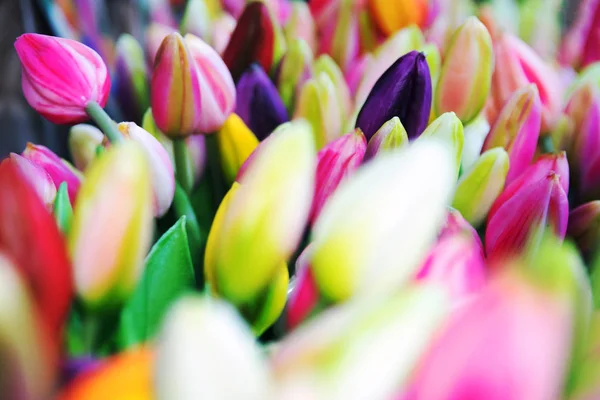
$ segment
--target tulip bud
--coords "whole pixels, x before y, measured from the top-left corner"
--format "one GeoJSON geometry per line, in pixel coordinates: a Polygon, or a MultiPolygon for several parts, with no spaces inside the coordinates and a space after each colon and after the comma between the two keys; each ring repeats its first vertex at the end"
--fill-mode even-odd
{"type": "Polygon", "coordinates": [[[475,17],[469,17],[454,34],[446,51],[444,62],[436,89],[434,105],[435,111],[438,115],[450,111],[454,111],[462,122],[466,124],[475,118],[483,108],[490,90],[493,65],[493,57],[492,40],[485,26],[475,17]]]}
{"type": "Polygon", "coordinates": [[[275,307],[280,314],[284,304],[287,285],[287,270],[280,267],[294,251],[303,233],[308,217],[314,189],[315,158],[310,126],[301,120],[280,128],[258,147],[252,160],[240,180],[239,188],[223,201],[221,217],[218,212],[210,232],[205,257],[205,275],[215,293],[236,305],[253,325],[255,332],[260,333],[267,327],[257,323],[266,324],[257,312],[264,313],[275,307]],[[276,304],[267,304],[275,300],[276,304]],[[266,296],[270,292],[274,294],[266,296]]]}
{"type": "Polygon", "coordinates": [[[481,155],[484,142],[490,131],[490,125],[483,115],[481,115],[469,124],[464,127],[464,137],[463,154],[461,164],[463,170],[467,170],[471,168],[481,155]]]}
{"type": "Polygon", "coordinates": [[[288,300],[286,306],[286,321],[288,329],[294,329],[314,312],[320,299],[320,295],[309,263],[311,255],[311,247],[310,243],[301,253],[296,262],[296,267],[295,278],[290,284],[290,290],[288,300]]]}
{"type": "Polygon", "coordinates": [[[9,159],[2,162],[9,162],[15,165],[23,177],[35,191],[45,206],[47,210],[52,210],[57,192],[56,186],[51,178],[44,169],[25,158],[12,152],[9,159]]]}
{"type": "Polygon", "coordinates": [[[382,127],[373,136],[369,142],[366,151],[364,159],[366,161],[381,153],[385,152],[407,145],[409,141],[406,131],[403,126],[398,117],[394,117],[382,125],[382,127]]]}
{"type": "Polygon", "coordinates": [[[483,153],[473,166],[462,175],[458,182],[452,206],[462,213],[467,221],[477,228],[485,219],[492,205],[504,188],[505,182],[509,167],[509,157],[505,150],[501,148],[494,148],[483,153]]]}
{"type": "Polygon", "coordinates": [[[69,132],[69,149],[70,153],[73,158],[76,167],[81,171],[85,171],[90,163],[95,159],[98,146],[102,145],[104,137],[103,133],[97,128],[91,125],[85,124],[79,124],[72,127],[69,132]]]}
{"type": "Polygon", "coordinates": [[[28,143],[26,148],[21,155],[43,169],[52,179],[56,188],[63,182],[67,183],[68,187],[69,199],[73,205],[82,180],[80,176],[69,166],[67,162],[61,159],[49,149],[43,146],[28,143]]]}
{"type": "Polygon", "coordinates": [[[153,189],[153,200],[154,214],[157,218],[163,216],[168,210],[173,200],[175,189],[175,181],[173,165],[165,148],[148,132],[133,122],[123,122],[118,124],[118,128],[125,138],[128,138],[140,144],[147,158],[153,189]]]}
{"type": "Polygon", "coordinates": [[[146,40],[146,48],[148,59],[149,65],[154,65],[155,60],[159,49],[164,39],[169,35],[176,31],[174,28],[154,22],[149,24],[146,30],[145,38],[146,40]]]}
{"type": "Polygon", "coordinates": [[[350,302],[326,311],[285,337],[274,350],[270,360],[276,383],[276,398],[295,399],[393,398],[398,387],[406,384],[419,359],[425,352],[446,319],[448,307],[443,291],[427,285],[415,285],[388,298],[377,301],[350,302]]]}
{"type": "MultiPolygon", "coordinates": [[[[357,94],[361,81],[371,66],[372,68],[375,64],[373,57],[370,53],[366,53],[361,56],[354,61],[348,71],[345,72],[346,80],[352,96],[353,98],[357,94]]],[[[360,103],[356,101],[356,104],[362,104],[368,94],[363,88],[363,95],[362,95],[360,103]]],[[[358,96],[355,97],[358,100],[358,96]]],[[[372,85],[369,87],[372,88],[372,85]]]]}
{"type": "Polygon", "coordinates": [[[212,35],[212,46],[216,50],[221,56],[225,50],[227,46],[231,36],[236,26],[237,22],[230,14],[223,13],[215,20],[213,24],[212,35]]]}
{"type": "Polygon", "coordinates": [[[319,56],[319,58],[315,60],[314,67],[315,75],[318,75],[322,72],[328,75],[334,86],[336,94],[337,100],[340,106],[340,111],[342,114],[342,119],[345,119],[352,111],[352,98],[347,83],[341,70],[332,58],[325,54],[319,56]]]}
{"type": "Polygon", "coordinates": [[[358,17],[355,7],[355,1],[351,0],[342,0],[336,3],[336,7],[330,21],[326,24],[321,24],[320,29],[319,53],[329,54],[342,70],[346,71],[352,62],[359,54],[360,40],[359,32],[358,17]]]}
{"type": "Polygon", "coordinates": [[[187,2],[181,21],[180,31],[187,34],[188,33],[196,36],[209,43],[212,43],[212,25],[217,15],[221,10],[218,9],[218,3],[211,0],[191,0],[187,2]]]}
{"type": "Polygon", "coordinates": [[[551,226],[554,232],[560,239],[564,238],[567,228],[568,212],[569,168],[565,152],[554,155],[545,155],[539,158],[537,162],[526,169],[521,176],[507,186],[494,203],[488,214],[488,219],[485,237],[486,253],[489,258],[502,258],[518,254],[524,247],[534,234],[538,234],[541,228],[551,226]]]}
{"type": "Polygon", "coordinates": [[[235,86],[232,77],[223,61],[214,49],[199,38],[190,34],[186,34],[185,41],[198,70],[200,112],[199,121],[195,133],[212,133],[220,128],[229,115],[233,112],[236,102],[235,86]]]}
{"type": "Polygon", "coordinates": [[[143,50],[141,46],[134,37],[128,34],[123,34],[118,39],[116,45],[116,88],[119,105],[124,114],[127,119],[139,121],[149,106],[148,70],[143,50]]]}
{"type": "Polygon", "coordinates": [[[353,132],[345,135],[328,144],[319,151],[317,155],[316,187],[309,219],[311,223],[315,221],[320,213],[325,203],[334,192],[341,182],[353,173],[358,168],[362,161],[365,154],[367,144],[363,133],[358,129],[353,132]]]}
{"type": "Polygon", "coordinates": [[[443,114],[431,123],[425,130],[422,135],[424,137],[431,137],[438,138],[448,143],[453,150],[455,162],[455,176],[458,177],[462,155],[464,140],[463,126],[454,112],[448,112],[443,114]]]}
{"type": "Polygon", "coordinates": [[[75,287],[79,296],[87,307],[95,309],[117,307],[128,297],[135,287],[142,270],[144,258],[149,247],[152,236],[151,184],[147,158],[140,144],[127,142],[110,148],[87,170],[85,182],[82,186],[74,212],[69,238],[69,248],[73,263],[75,287]]]}
{"type": "Polygon", "coordinates": [[[229,398],[264,399],[269,398],[271,381],[265,360],[250,331],[232,308],[221,301],[195,297],[186,297],[177,302],[168,314],[158,341],[154,375],[157,400],[168,399],[190,400],[201,398],[229,398]]]}
{"type": "Polygon", "coordinates": [[[30,106],[47,119],[56,124],[74,124],[87,120],[86,107],[90,102],[97,102],[102,108],[106,104],[111,84],[107,68],[100,56],[93,49],[73,40],[31,33],[26,33],[18,38],[14,44],[22,66],[22,87],[23,93],[30,106]]]}
{"type": "Polygon", "coordinates": [[[282,100],[287,108],[288,112],[292,112],[295,106],[296,99],[303,84],[313,76],[313,56],[311,51],[306,42],[300,39],[294,39],[289,43],[287,52],[282,59],[279,68],[277,83],[277,87],[282,100]]]}
{"type": "Polygon", "coordinates": [[[392,1],[378,0],[369,0],[369,8],[378,27],[382,30],[384,34],[389,35],[400,29],[410,25],[415,24],[420,26],[424,24],[427,16],[427,2],[422,0],[396,0],[392,1]]]}
{"type": "Polygon", "coordinates": [[[534,156],[540,131],[541,117],[541,104],[536,85],[528,85],[515,92],[503,108],[499,116],[485,140],[483,147],[483,151],[498,147],[502,147],[508,152],[510,160],[509,170],[506,181],[507,184],[515,180],[530,164],[534,156]]]}
{"type": "Polygon", "coordinates": [[[237,84],[237,103],[235,111],[238,116],[242,119],[259,140],[263,140],[270,135],[277,126],[289,120],[285,106],[278,94],[277,90],[264,71],[257,65],[252,65],[249,69],[242,74],[237,84]]]}
{"type": "Polygon", "coordinates": [[[244,123],[241,118],[234,113],[229,116],[225,123],[216,136],[221,160],[221,165],[226,178],[231,182],[234,181],[239,170],[243,164],[257,147],[259,142],[254,134],[248,128],[244,123]]]}
{"type": "Polygon", "coordinates": [[[316,30],[314,21],[308,5],[304,2],[291,2],[291,14],[288,21],[284,27],[284,32],[288,45],[298,39],[303,40],[311,50],[311,54],[316,52],[317,46],[316,30]]]}
{"type": "Polygon", "coordinates": [[[574,239],[583,255],[589,260],[596,250],[596,246],[600,239],[600,201],[596,200],[582,205],[572,210],[569,215],[567,233],[570,236],[574,239]]]}
{"type": "Polygon", "coordinates": [[[326,73],[322,72],[320,74],[306,82],[302,88],[296,109],[295,118],[305,118],[311,124],[317,150],[321,148],[335,139],[342,133],[342,117],[335,87],[330,77],[326,73]]]}
{"type": "Polygon", "coordinates": [[[313,254],[311,258],[312,271],[320,290],[326,298],[335,302],[344,301],[354,295],[383,295],[399,288],[414,272],[434,239],[445,212],[445,206],[450,198],[453,182],[451,150],[441,142],[424,140],[406,149],[382,155],[369,162],[336,190],[322,211],[313,228],[313,254]]]}
{"type": "Polygon", "coordinates": [[[565,64],[568,64],[576,68],[583,67],[600,60],[600,54],[598,50],[599,43],[597,33],[595,30],[600,20],[600,3],[596,0],[582,0],[579,4],[575,20],[564,36],[561,45],[559,56],[559,61],[565,64]]]}
{"type": "Polygon", "coordinates": [[[394,116],[398,116],[406,129],[409,139],[413,139],[419,136],[427,126],[431,105],[431,80],[425,56],[421,53],[413,51],[398,59],[379,79],[371,91],[360,111],[357,118],[356,127],[362,129],[368,141],[382,125],[394,116]]]}

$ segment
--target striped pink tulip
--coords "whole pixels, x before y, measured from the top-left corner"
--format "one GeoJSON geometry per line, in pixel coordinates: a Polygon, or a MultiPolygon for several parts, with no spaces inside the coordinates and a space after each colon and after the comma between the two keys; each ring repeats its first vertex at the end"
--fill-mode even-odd
{"type": "Polygon", "coordinates": [[[559,56],[559,61],[565,64],[571,65],[576,68],[583,67],[600,60],[600,37],[597,28],[600,23],[600,0],[582,0],[580,2],[575,22],[564,36],[561,45],[559,56]]]}
{"type": "Polygon", "coordinates": [[[25,179],[34,189],[48,210],[52,210],[54,202],[57,192],[57,188],[49,174],[41,167],[22,156],[14,153],[11,153],[9,158],[2,162],[9,162],[14,164],[25,179]]]}

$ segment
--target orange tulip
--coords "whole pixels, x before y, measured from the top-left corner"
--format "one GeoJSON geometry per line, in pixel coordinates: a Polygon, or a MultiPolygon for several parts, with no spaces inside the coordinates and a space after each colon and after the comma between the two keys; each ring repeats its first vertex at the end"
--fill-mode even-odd
{"type": "Polygon", "coordinates": [[[421,26],[425,23],[427,15],[427,0],[369,0],[369,8],[372,16],[380,30],[387,35],[389,35],[400,29],[408,26],[414,24],[421,26]]]}

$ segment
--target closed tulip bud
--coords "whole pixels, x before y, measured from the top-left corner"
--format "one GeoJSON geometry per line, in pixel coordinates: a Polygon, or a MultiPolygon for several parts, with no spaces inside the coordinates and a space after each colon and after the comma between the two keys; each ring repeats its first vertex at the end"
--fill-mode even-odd
{"type": "Polygon", "coordinates": [[[342,133],[342,117],[335,87],[330,77],[326,73],[322,72],[320,74],[306,82],[302,88],[295,113],[294,118],[304,118],[311,124],[317,150],[321,148],[335,139],[342,133]]]}
{"type": "Polygon", "coordinates": [[[261,351],[244,322],[232,308],[224,302],[196,297],[185,297],[175,304],[167,316],[157,344],[156,362],[154,370],[156,395],[157,400],[172,399],[190,400],[201,398],[227,398],[264,399],[269,398],[271,387],[271,378],[261,351]]]}
{"type": "Polygon", "coordinates": [[[285,106],[277,91],[277,89],[266,74],[259,65],[252,65],[249,69],[242,74],[237,84],[237,104],[235,110],[236,114],[240,117],[259,140],[263,140],[268,136],[281,124],[288,121],[289,119],[285,106]]]}
{"type": "MultiPolygon", "coordinates": [[[[441,54],[439,48],[435,45],[430,43],[426,43],[421,47],[421,51],[425,54],[427,63],[430,70],[430,74],[432,82],[432,93],[435,93],[439,78],[442,66],[441,54]]],[[[432,108],[432,115],[433,113],[433,106],[432,108]]],[[[432,119],[432,116],[429,117],[432,119]]]]}
{"type": "Polygon", "coordinates": [[[342,181],[352,174],[358,168],[362,161],[365,154],[367,144],[363,133],[358,129],[353,132],[345,135],[328,144],[319,151],[317,155],[316,187],[309,219],[312,223],[316,220],[328,198],[332,195],[342,181]]]}
{"type": "Polygon", "coordinates": [[[54,123],[61,124],[74,124],[87,120],[86,107],[90,102],[96,102],[102,107],[106,104],[110,89],[110,78],[106,66],[100,56],[93,49],[73,40],[31,33],[27,33],[18,37],[15,43],[15,47],[21,63],[22,71],[22,87],[23,93],[30,106],[47,119],[54,123]]]}
{"type": "Polygon", "coordinates": [[[461,121],[466,124],[475,118],[483,108],[489,93],[493,68],[493,57],[492,40],[485,26],[475,17],[470,17],[458,29],[454,34],[446,51],[444,62],[436,89],[434,104],[435,112],[439,115],[445,112],[451,111],[455,112],[461,121]]]}
{"type": "Polygon", "coordinates": [[[461,164],[463,170],[467,170],[471,168],[481,155],[484,142],[490,131],[490,125],[484,116],[480,115],[479,117],[464,127],[464,137],[463,154],[461,164]]]}
{"type": "Polygon", "coordinates": [[[584,0],[579,3],[575,21],[564,36],[562,41],[559,55],[559,59],[562,63],[571,65],[576,68],[583,67],[600,60],[600,52],[597,50],[600,45],[599,39],[595,29],[600,21],[600,3],[596,0],[584,0]]]}
{"type": "Polygon", "coordinates": [[[399,117],[408,134],[409,139],[413,139],[419,136],[426,128],[431,108],[431,79],[428,66],[424,54],[413,51],[398,59],[379,79],[371,91],[360,111],[357,118],[356,127],[362,129],[368,141],[384,123],[395,116],[399,117]]]}
{"type": "Polygon", "coordinates": [[[452,149],[454,154],[455,176],[458,177],[462,157],[462,153],[464,141],[464,137],[463,126],[459,118],[452,112],[448,112],[443,114],[431,123],[425,130],[422,135],[422,137],[430,137],[437,138],[444,141],[449,144],[452,149]]]}
{"type": "Polygon", "coordinates": [[[301,2],[291,2],[291,13],[288,21],[284,27],[284,32],[288,45],[297,39],[302,39],[308,46],[311,50],[311,53],[315,53],[317,49],[317,43],[315,23],[307,3],[301,2]]]}
{"type": "MultiPolygon", "coordinates": [[[[349,87],[352,97],[355,97],[359,88],[359,84],[365,75],[365,73],[369,68],[375,64],[373,57],[370,53],[366,53],[361,56],[354,61],[348,71],[345,72],[345,77],[349,87]]],[[[363,89],[364,94],[360,103],[357,100],[356,104],[362,104],[362,103],[368,94],[368,92],[363,89]]],[[[358,97],[355,98],[358,100],[358,97]]]]}
{"type": "Polygon", "coordinates": [[[21,155],[43,169],[52,179],[57,189],[63,181],[67,183],[70,202],[74,204],[82,180],[81,176],[70,167],[67,162],[58,157],[54,152],[44,146],[28,143],[26,148],[21,155]]]}
{"type": "Polygon", "coordinates": [[[594,400],[600,396],[600,370],[598,367],[598,354],[600,354],[600,311],[594,311],[590,325],[586,341],[585,354],[578,367],[577,374],[574,378],[575,382],[569,392],[569,398],[575,400],[594,400]]]}
{"type": "Polygon", "coordinates": [[[158,140],[145,130],[132,122],[123,122],[118,125],[118,129],[122,133],[124,137],[132,140],[139,144],[143,150],[147,158],[152,183],[154,214],[157,218],[163,216],[169,209],[174,197],[175,189],[175,181],[173,165],[168,153],[158,140]]]}
{"type": "Polygon", "coordinates": [[[216,50],[221,56],[225,50],[227,46],[231,36],[236,26],[237,22],[230,14],[222,13],[214,22],[212,28],[212,47],[216,50]]]}
{"type": "MultiPolygon", "coordinates": [[[[222,216],[217,215],[210,232],[205,259],[205,275],[213,291],[245,311],[245,318],[254,324],[257,312],[262,312],[266,308],[257,301],[269,297],[262,297],[265,293],[275,292],[276,297],[282,296],[279,312],[283,309],[287,284],[287,270],[280,267],[294,251],[303,233],[308,217],[314,190],[315,156],[310,126],[306,122],[298,121],[291,123],[275,132],[257,148],[251,162],[239,181],[239,187],[227,200],[229,205],[223,205],[222,216]]],[[[255,326],[255,332],[259,333],[265,326],[255,326]]]]}
{"type": "Polygon", "coordinates": [[[476,227],[480,226],[485,220],[492,205],[504,188],[509,166],[509,157],[505,150],[501,148],[494,148],[483,153],[480,157],[470,169],[463,173],[458,182],[452,206],[462,213],[467,221],[476,227]]]}
{"type": "Polygon", "coordinates": [[[56,186],[51,178],[44,169],[25,158],[12,152],[9,159],[4,161],[12,163],[16,166],[23,177],[35,191],[48,210],[52,210],[57,192],[56,186]]]}
{"type": "Polygon", "coordinates": [[[413,24],[422,26],[425,23],[427,15],[427,2],[422,0],[395,0],[390,2],[383,0],[369,0],[369,8],[377,25],[385,34],[389,35],[400,29],[413,24]]]}
{"type": "Polygon", "coordinates": [[[343,301],[354,295],[383,295],[399,288],[415,271],[434,239],[445,213],[445,205],[449,199],[454,182],[451,151],[445,144],[433,141],[424,140],[406,149],[379,156],[362,168],[336,190],[323,209],[313,228],[313,253],[311,260],[312,270],[320,290],[325,297],[335,302],[343,301]]]}
{"type": "Polygon", "coordinates": [[[243,164],[257,147],[259,143],[258,139],[244,123],[238,115],[234,113],[229,116],[225,123],[216,136],[221,160],[221,165],[226,178],[231,182],[234,181],[239,170],[243,164]]]}
{"type": "Polygon", "coordinates": [[[73,264],[75,285],[77,293],[86,306],[92,309],[117,307],[131,294],[142,272],[143,262],[152,237],[152,225],[151,180],[147,158],[141,146],[134,142],[127,142],[108,149],[87,171],[85,181],[81,188],[69,235],[69,248],[73,264]]]}
{"type": "Polygon", "coordinates": [[[282,59],[278,69],[277,87],[282,100],[287,108],[288,112],[292,112],[295,106],[296,100],[303,84],[313,76],[313,58],[312,51],[302,39],[294,39],[289,43],[287,52],[282,59]]]}
{"type": "Polygon", "coordinates": [[[148,60],[150,65],[154,65],[155,59],[161,45],[164,39],[169,35],[176,31],[174,28],[154,22],[152,22],[146,29],[145,35],[146,43],[146,49],[148,60]]]}
{"type": "Polygon", "coordinates": [[[509,171],[506,180],[507,184],[515,180],[530,164],[534,156],[540,132],[542,107],[540,101],[539,93],[535,85],[528,85],[515,92],[505,105],[482,146],[484,151],[497,147],[502,147],[508,152],[510,161],[509,171]]]}
{"type": "Polygon", "coordinates": [[[186,34],[185,41],[198,70],[200,111],[199,122],[194,133],[212,133],[220,128],[229,115],[233,112],[236,102],[236,96],[235,87],[232,77],[222,59],[215,50],[199,38],[190,34],[186,34]]]}
{"type": "Polygon", "coordinates": [[[294,329],[310,316],[311,312],[314,312],[320,299],[320,295],[309,263],[311,255],[311,247],[310,243],[301,253],[296,262],[296,267],[295,278],[290,284],[290,291],[286,307],[286,324],[289,329],[294,329]]]}
{"type": "Polygon", "coordinates": [[[600,239],[600,201],[596,200],[584,204],[572,210],[569,215],[567,234],[574,239],[583,255],[589,260],[595,252],[596,246],[600,239]]]}
{"type": "Polygon", "coordinates": [[[336,5],[335,11],[329,23],[320,25],[320,30],[319,53],[324,53],[329,54],[342,70],[346,71],[354,59],[358,56],[360,48],[360,40],[358,18],[355,1],[351,0],[341,0],[336,5]]]}
{"type": "Polygon", "coordinates": [[[364,159],[366,161],[371,159],[380,153],[382,153],[401,147],[409,143],[408,137],[406,131],[403,126],[398,117],[394,117],[382,125],[382,127],[373,136],[368,143],[364,159]]]}
{"type": "Polygon", "coordinates": [[[276,398],[297,399],[392,398],[397,389],[406,385],[412,372],[442,326],[449,310],[447,299],[439,288],[423,285],[416,285],[408,289],[394,293],[391,297],[377,301],[352,302],[327,310],[286,336],[273,351],[271,364],[276,383],[276,398]]]}
{"type": "Polygon", "coordinates": [[[85,171],[90,163],[95,159],[98,146],[102,145],[104,137],[103,133],[97,128],[94,126],[86,124],[79,124],[72,127],[69,132],[69,150],[75,164],[75,167],[81,171],[85,171]]]}
{"type": "Polygon", "coordinates": [[[152,113],[156,124],[161,131],[172,138],[181,138],[197,132],[202,114],[200,73],[184,39],[177,33],[171,33],[163,40],[155,59],[151,87],[151,101],[152,113]]]}
{"type": "Polygon", "coordinates": [[[139,121],[150,104],[149,86],[148,83],[148,70],[142,47],[134,37],[128,34],[123,34],[118,39],[116,45],[116,92],[119,105],[126,119],[139,121]]]}
{"type": "Polygon", "coordinates": [[[561,239],[565,237],[569,211],[568,207],[569,171],[566,155],[562,153],[554,155],[547,155],[540,157],[537,162],[525,170],[521,176],[507,186],[494,203],[488,214],[487,225],[485,237],[486,253],[489,258],[502,258],[517,255],[523,250],[528,241],[544,227],[550,226],[556,235],[561,239]]]}
{"type": "Polygon", "coordinates": [[[318,75],[322,72],[328,75],[334,85],[343,120],[352,112],[352,98],[347,83],[341,70],[332,58],[325,54],[324,54],[315,60],[314,67],[315,75],[318,75]]]}
{"type": "Polygon", "coordinates": [[[211,44],[213,40],[212,33],[213,24],[218,12],[220,12],[218,3],[211,0],[191,0],[187,2],[181,21],[180,30],[184,33],[188,33],[196,36],[211,44]]]}
{"type": "Polygon", "coordinates": [[[513,97],[513,93],[531,82],[537,86],[542,106],[542,128],[547,131],[553,127],[561,106],[562,90],[558,76],[552,68],[546,64],[539,57],[529,46],[516,37],[504,32],[495,43],[495,58],[496,62],[492,80],[492,94],[496,109],[500,109],[513,97]]]}

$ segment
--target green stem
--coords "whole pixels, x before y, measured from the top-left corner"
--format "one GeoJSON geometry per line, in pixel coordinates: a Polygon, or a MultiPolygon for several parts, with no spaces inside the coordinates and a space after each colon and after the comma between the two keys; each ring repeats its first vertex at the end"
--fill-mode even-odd
{"type": "Polygon", "coordinates": [[[226,193],[228,189],[225,183],[220,161],[219,149],[215,133],[211,135],[207,135],[205,139],[207,155],[207,160],[211,181],[213,193],[213,198],[215,207],[215,212],[226,193]]]}
{"type": "Polygon", "coordinates": [[[111,143],[117,143],[122,141],[123,137],[117,128],[116,124],[99,104],[93,101],[91,101],[86,105],[85,109],[87,113],[90,117],[98,126],[104,133],[111,143]]]}
{"type": "Polygon", "coordinates": [[[190,184],[192,181],[192,174],[188,160],[188,153],[186,144],[185,139],[173,139],[173,146],[175,162],[176,174],[177,181],[181,186],[184,189],[185,193],[190,193],[191,189],[190,184]]]}

